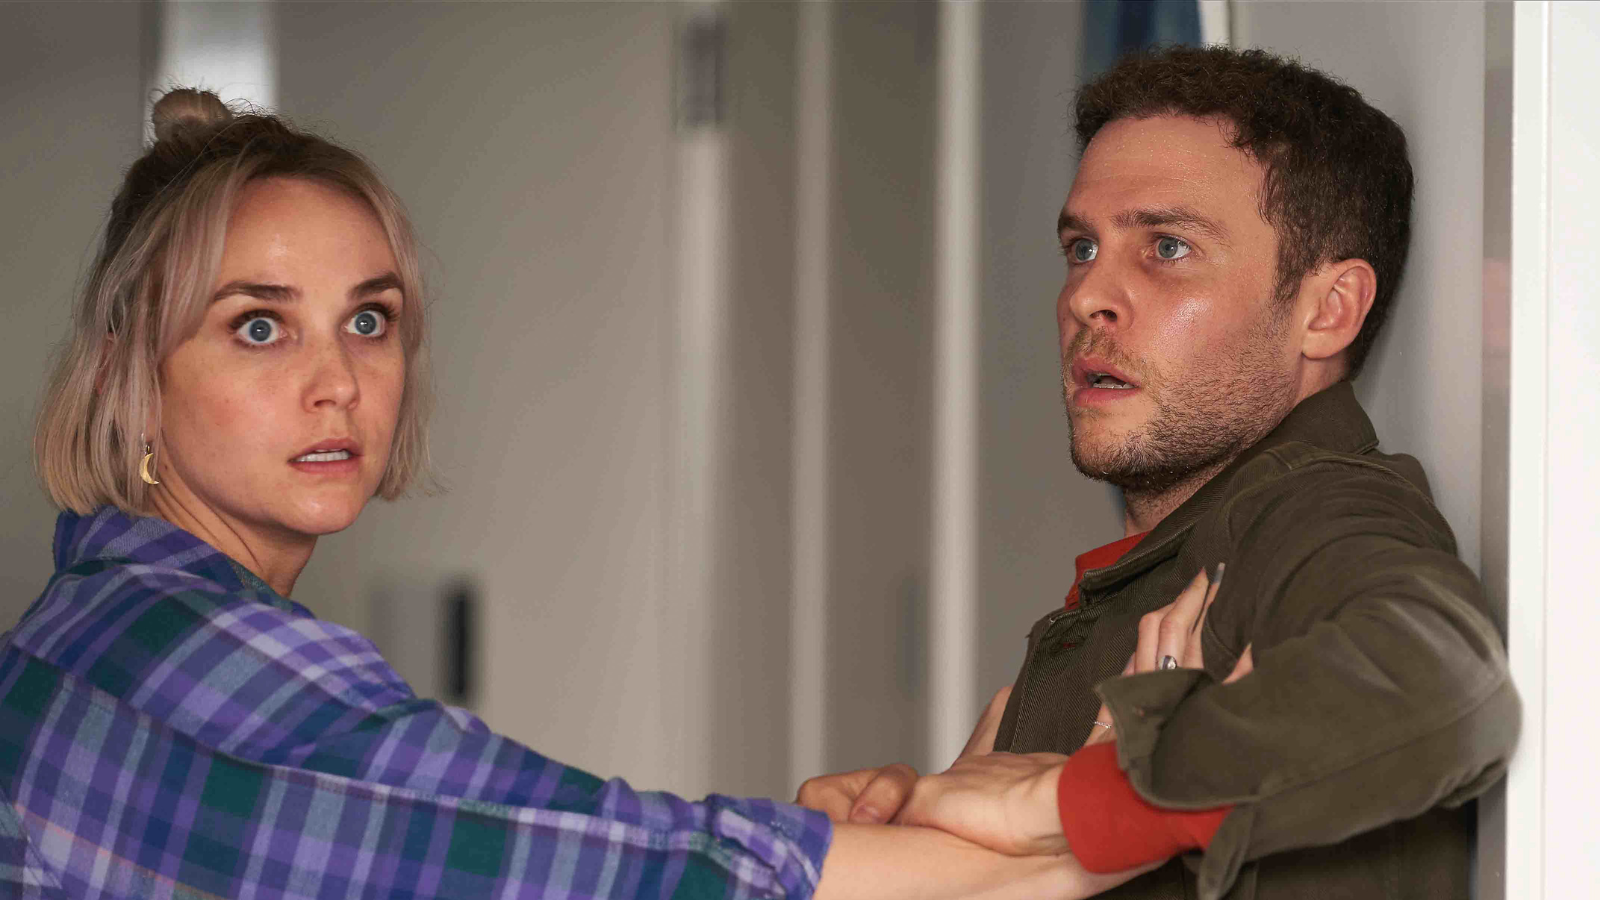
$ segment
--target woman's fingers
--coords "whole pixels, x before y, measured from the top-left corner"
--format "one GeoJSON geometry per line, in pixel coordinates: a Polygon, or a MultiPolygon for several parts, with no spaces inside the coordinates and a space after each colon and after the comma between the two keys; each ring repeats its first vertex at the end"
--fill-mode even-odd
{"type": "Polygon", "coordinates": [[[858,795],[850,810],[848,821],[859,824],[885,824],[898,813],[910,795],[919,777],[917,771],[908,765],[897,763],[883,767],[858,795]]]}

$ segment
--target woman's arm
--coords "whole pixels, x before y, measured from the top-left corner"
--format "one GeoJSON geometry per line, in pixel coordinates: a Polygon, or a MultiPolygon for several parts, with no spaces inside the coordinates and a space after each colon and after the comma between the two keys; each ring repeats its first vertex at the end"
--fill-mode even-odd
{"type": "Polygon", "coordinates": [[[1129,880],[1151,867],[1104,875],[1089,874],[1072,855],[1012,857],[989,850],[938,830],[925,827],[836,824],[815,900],[873,900],[967,898],[1037,900],[1071,900],[1089,897],[1129,880]]]}

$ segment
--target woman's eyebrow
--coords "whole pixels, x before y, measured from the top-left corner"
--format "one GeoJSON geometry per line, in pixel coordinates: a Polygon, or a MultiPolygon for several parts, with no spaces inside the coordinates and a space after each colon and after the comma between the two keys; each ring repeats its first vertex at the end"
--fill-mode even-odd
{"type": "Polygon", "coordinates": [[[365,280],[357,285],[349,292],[353,300],[385,292],[391,290],[403,290],[402,283],[398,275],[392,272],[387,272],[381,275],[365,280]]]}
{"type": "MultiPolygon", "coordinates": [[[[284,303],[299,300],[302,295],[298,288],[288,285],[237,280],[224,285],[213,294],[212,302],[234,295],[242,295],[269,302],[284,303]]],[[[365,280],[354,286],[349,293],[350,298],[359,299],[392,290],[402,290],[402,284],[398,275],[391,271],[365,280]]]]}
{"type": "Polygon", "coordinates": [[[228,296],[235,295],[243,295],[265,301],[283,303],[298,300],[301,295],[298,289],[287,285],[251,282],[239,280],[227,283],[217,290],[211,299],[213,303],[228,296]]]}

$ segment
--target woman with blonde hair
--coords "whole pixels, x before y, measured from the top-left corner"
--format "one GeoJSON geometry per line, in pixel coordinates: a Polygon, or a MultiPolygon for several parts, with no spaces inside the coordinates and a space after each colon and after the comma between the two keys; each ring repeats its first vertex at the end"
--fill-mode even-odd
{"type": "MultiPolygon", "coordinates": [[[[362,157],[265,114],[234,114],[210,93],[176,89],[154,107],[155,143],[128,171],[38,419],[37,468],[58,507],[54,578],[0,644],[0,895],[55,898],[412,896],[721,897],[1086,896],[1123,879],[1087,875],[1069,854],[1020,856],[996,852],[931,829],[830,823],[822,814],[774,801],[713,796],[697,803],[592,777],[497,735],[468,712],[416,697],[367,640],[288,599],[320,536],[349,527],[373,495],[393,500],[426,475],[427,360],[422,283],[413,233],[400,204],[362,157]]],[[[1014,792],[978,814],[1056,816],[1052,781],[1040,790],[1014,792]]]]}

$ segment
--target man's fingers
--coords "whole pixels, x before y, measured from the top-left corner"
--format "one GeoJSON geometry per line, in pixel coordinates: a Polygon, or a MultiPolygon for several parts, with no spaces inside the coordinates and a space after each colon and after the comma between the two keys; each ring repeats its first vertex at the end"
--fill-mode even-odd
{"type": "Polygon", "coordinates": [[[1232,671],[1224,681],[1225,684],[1234,682],[1253,672],[1253,662],[1252,645],[1247,645],[1232,671]]]}
{"type": "Polygon", "coordinates": [[[1152,671],[1156,668],[1160,629],[1163,621],[1176,604],[1170,604],[1141,617],[1138,627],[1138,640],[1134,655],[1134,674],[1152,671]]]}
{"type": "Polygon", "coordinates": [[[1221,586],[1223,577],[1225,573],[1225,563],[1219,561],[1215,570],[1215,576],[1210,582],[1200,614],[1193,624],[1191,630],[1197,633],[1209,612],[1212,605],[1221,586]]]}
{"type": "Polygon", "coordinates": [[[898,813],[911,794],[918,777],[918,772],[907,764],[896,763],[879,769],[876,776],[860,792],[848,814],[848,822],[860,824],[885,824],[898,813]]]}
{"type": "MultiPolygon", "coordinates": [[[[1110,741],[1115,739],[1114,727],[1105,727],[1099,724],[1091,725],[1090,732],[1083,746],[1089,746],[1110,741]]],[[[1102,704],[1096,716],[1095,723],[1102,723],[1106,726],[1112,726],[1113,722],[1107,706],[1102,704]]]]}
{"type": "Polygon", "coordinates": [[[998,729],[1013,686],[1007,685],[998,691],[980,718],[973,732],[958,758],[989,753],[993,751],[998,729]]]}
{"type": "Polygon", "coordinates": [[[1225,569],[1225,563],[1218,562],[1215,572],[1215,577],[1211,579],[1200,613],[1190,625],[1184,653],[1180,658],[1180,666],[1187,668],[1204,669],[1204,656],[1202,640],[1203,624],[1209,614],[1221,585],[1225,569]]]}
{"type": "Polygon", "coordinates": [[[1163,659],[1170,657],[1181,665],[1184,659],[1192,625],[1199,617],[1203,608],[1210,582],[1203,568],[1179,595],[1172,604],[1145,618],[1150,618],[1159,614],[1159,621],[1154,624],[1154,646],[1150,649],[1148,663],[1145,656],[1146,625],[1141,621],[1141,672],[1158,669],[1163,659]]]}

